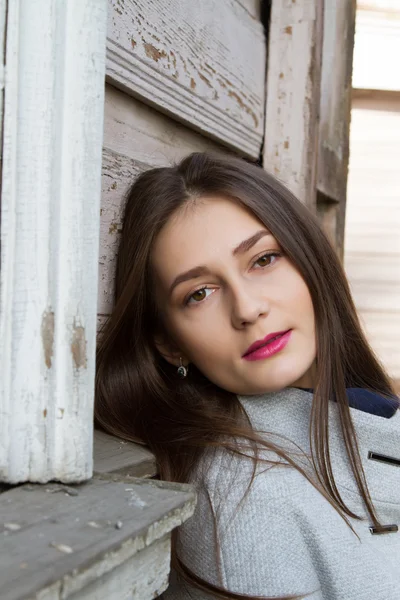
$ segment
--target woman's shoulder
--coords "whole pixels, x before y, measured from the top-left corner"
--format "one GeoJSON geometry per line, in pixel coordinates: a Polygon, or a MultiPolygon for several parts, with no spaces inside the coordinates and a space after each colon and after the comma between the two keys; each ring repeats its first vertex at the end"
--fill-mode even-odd
{"type": "MultiPolygon", "coordinates": [[[[198,494],[206,494],[208,501],[215,505],[224,505],[225,512],[229,506],[236,506],[248,495],[252,500],[262,498],[263,503],[269,500],[278,499],[282,501],[286,496],[293,497],[304,492],[304,486],[310,485],[304,475],[274,450],[258,447],[257,454],[249,443],[243,441],[235,452],[221,447],[207,450],[192,473],[190,481],[197,490],[198,494]]],[[[311,462],[308,456],[289,440],[286,440],[286,448],[293,451],[292,457],[296,454],[295,462],[311,476],[313,471],[311,462]]],[[[285,444],[281,443],[282,449],[285,444]]]]}

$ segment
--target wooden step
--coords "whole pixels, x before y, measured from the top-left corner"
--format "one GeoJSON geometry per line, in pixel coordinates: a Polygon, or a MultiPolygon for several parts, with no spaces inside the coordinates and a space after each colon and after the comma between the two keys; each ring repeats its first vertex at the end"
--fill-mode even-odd
{"type": "Polygon", "coordinates": [[[23,485],[3,492],[0,497],[0,575],[2,600],[123,600],[151,600],[167,589],[170,566],[170,545],[171,531],[191,516],[195,507],[195,494],[190,486],[112,474],[97,477],[86,483],[70,487],[61,484],[23,485]]]}

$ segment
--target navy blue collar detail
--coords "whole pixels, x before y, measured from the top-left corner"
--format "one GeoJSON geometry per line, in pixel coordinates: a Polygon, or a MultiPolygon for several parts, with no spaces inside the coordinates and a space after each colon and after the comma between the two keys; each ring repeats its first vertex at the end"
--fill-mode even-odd
{"type": "MultiPolygon", "coordinates": [[[[400,406],[400,400],[396,397],[386,398],[372,391],[361,388],[347,388],[346,391],[350,407],[372,414],[387,418],[392,418],[400,406]]],[[[313,393],[314,390],[310,388],[297,388],[299,389],[313,393]]]]}

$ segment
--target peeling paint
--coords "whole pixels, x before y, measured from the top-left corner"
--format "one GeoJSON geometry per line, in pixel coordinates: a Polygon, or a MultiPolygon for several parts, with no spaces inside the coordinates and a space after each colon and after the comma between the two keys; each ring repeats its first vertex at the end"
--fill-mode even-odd
{"type": "Polygon", "coordinates": [[[245,110],[246,113],[250,115],[253,119],[255,127],[257,128],[258,126],[258,119],[254,112],[247,106],[236,92],[230,91],[228,93],[229,97],[231,97],[235,99],[240,107],[245,110]]]}
{"type": "Polygon", "coordinates": [[[193,91],[196,87],[196,83],[194,79],[192,77],[190,80],[190,86],[193,91]]]}
{"type": "Polygon", "coordinates": [[[41,333],[43,347],[46,367],[50,369],[52,364],[53,351],[54,339],[54,312],[50,311],[45,311],[42,318],[41,333]]]}
{"type": "Polygon", "coordinates": [[[135,48],[137,44],[137,43],[132,37],[131,40],[131,44],[133,48],[135,48]]]}
{"type": "Polygon", "coordinates": [[[43,417],[46,418],[47,416],[47,409],[44,409],[43,412],[43,417]]]}
{"type": "Polygon", "coordinates": [[[205,63],[205,67],[210,70],[213,74],[216,74],[216,70],[210,65],[207,63],[205,63]]]}
{"type": "Polygon", "coordinates": [[[285,26],[284,32],[289,35],[292,35],[292,26],[287,26],[286,28],[285,26]]]}
{"type": "Polygon", "coordinates": [[[212,88],[213,87],[209,80],[209,79],[206,78],[203,74],[199,73],[199,76],[201,80],[205,82],[208,86],[208,87],[212,88]]]}
{"type": "Polygon", "coordinates": [[[120,231],[118,228],[118,224],[112,221],[109,227],[109,234],[113,234],[116,233],[120,231]]]}
{"type": "Polygon", "coordinates": [[[161,58],[165,58],[167,57],[167,53],[163,50],[159,50],[153,45],[149,43],[145,42],[144,44],[144,48],[147,56],[156,62],[158,62],[161,58]]]}
{"type": "Polygon", "coordinates": [[[86,368],[87,366],[86,346],[87,344],[85,337],[85,329],[83,326],[77,325],[74,320],[72,340],[71,343],[71,351],[73,359],[74,364],[76,368],[86,368]]]}
{"type": "Polygon", "coordinates": [[[287,149],[289,148],[289,141],[286,140],[284,143],[284,148],[287,149]]]}
{"type": "Polygon", "coordinates": [[[176,69],[177,65],[176,57],[174,52],[171,49],[170,54],[172,56],[172,60],[174,68],[176,69]]]}

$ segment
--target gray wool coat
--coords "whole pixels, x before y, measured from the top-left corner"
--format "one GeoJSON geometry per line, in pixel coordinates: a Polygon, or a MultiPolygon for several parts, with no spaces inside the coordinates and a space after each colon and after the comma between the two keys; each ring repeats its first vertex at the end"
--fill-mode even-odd
{"type": "MultiPolygon", "coordinates": [[[[331,458],[334,474],[340,494],[347,505],[364,520],[349,519],[359,537],[355,535],[325,497],[297,470],[282,464],[269,469],[265,464],[260,466],[247,496],[242,499],[253,469],[248,459],[232,456],[221,450],[210,459],[206,456],[193,475],[192,483],[197,487],[198,501],[194,516],[179,528],[178,552],[186,566],[205,580],[234,592],[271,597],[302,594],[313,600],[400,600],[400,530],[377,535],[370,530],[371,525],[351,472],[340,430],[338,408],[335,402],[331,402],[329,420],[331,458]]],[[[384,525],[400,525],[400,410],[390,419],[351,408],[351,414],[357,433],[361,457],[370,491],[379,518],[384,525]]],[[[247,412],[254,428],[292,453],[308,472],[313,472],[310,462],[299,453],[297,445],[308,453],[310,448],[308,434],[312,397],[312,393],[291,387],[279,392],[239,398],[247,412]]],[[[215,597],[178,582],[172,573],[169,589],[162,595],[163,600],[203,600],[215,597]]],[[[276,454],[265,451],[264,456],[276,458],[276,454]]]]}

